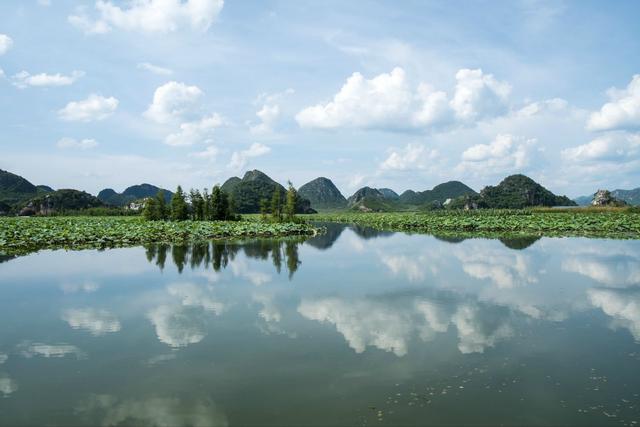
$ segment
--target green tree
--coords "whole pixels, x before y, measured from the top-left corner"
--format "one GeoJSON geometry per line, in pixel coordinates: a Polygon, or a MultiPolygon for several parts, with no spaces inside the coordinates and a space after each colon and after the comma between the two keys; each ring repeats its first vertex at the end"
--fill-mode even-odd
{"type": "Polygon", "coordinates": [[[268,219],[269,207],[269,202],[266,198],[262,198],[260,201],[260,208],[261,220],[265,223],[268,219]]]}
{"type": "Polygon", "coordinates": [[[282,212],[281,195],[279,189],[276,187],[274,190],[271,202],[271,212],[272,218],[274,222],[282,222],[282,212]]]}
{"type": "Polygon", "coordinates": [[[295,219],[295,212],[297,197],[297,192],[290,181],[288,183],[288,189],[286,195],[285,213],[287,220],[293,222],[295,219]]]}
{"type": "Polygon", "coordinates": [[[171,203],[171,219],[175,221],[182,221],[188,219],[188,208],[187,204],[185,200],[185,196],[181,186],[178,186],[172,198],[171,203]]]}
{"type": "Polygon", "coordinates": [[[157,220],[164,220],[169,219],[169,211],[167,207],[166,202],[165,195],[163,190],[159,190],[155,198],[156,200],[157,220]]]}
{"type": "Polygon", "coordinates": [[[160,219],[158,213],[158,208],[157,199],[151,197],[146,199],[143,210],[143,216],[145,220],[151,221],[160,219]]]}
{"type": "Polygon", "coordinates": [[[206,220],[210,220],[211,218],[211,198],[209,194],[207,189],[205,188],[203,191],[202,195],[203,201],[203,219],[206,220]]]}
{"type": "Polygon", "coordinates": [[[198,190],[190,189],[190,199],[192,210],[192,220],[205,220],[205,203],[203,198],[201,194],[198,190]]]}

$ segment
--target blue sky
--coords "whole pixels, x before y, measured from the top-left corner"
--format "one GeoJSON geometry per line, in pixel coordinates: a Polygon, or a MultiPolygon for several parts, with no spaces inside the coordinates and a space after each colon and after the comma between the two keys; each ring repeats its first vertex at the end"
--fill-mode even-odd
{"type": "Polygon", "coordinates": [[[207,187],[258,167],[279,181],[300,185],[318,176],[330,177],[347,196],[363,185],[422,190],[448,180],[460,180],[478,190],[513,173],[526,173],[555,192],[574,196],[592,193],[598,188],[639,188],[640,182],[640,3],[633,1],[445,1],[307,1],[159,0],[117,1],[11,0],[0,2],[0,168],[18,173],[35,183],[96,192],[108,186],[118,190],[144,181],[162,186],[207,187]]]}

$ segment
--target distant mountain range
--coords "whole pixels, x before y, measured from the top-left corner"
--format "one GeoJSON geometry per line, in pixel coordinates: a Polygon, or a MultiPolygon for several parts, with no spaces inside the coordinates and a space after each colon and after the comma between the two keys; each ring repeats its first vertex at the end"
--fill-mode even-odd
{"type": "MultiPolygon", "coordinates": [[[[625,201],[627,204],[631,205],[636,206],[640,205],[640,187],[630,190],[626,190],[618,189],[611,191],[611,195],[617,199],[625,201]]],[[[594,195],[588,196],[583,196],[575,198],[574,200],[578,205],[582,206],[586,206],[590,205],[593,199],[594,195]]]]}
{"type": "MultiPolygon", "coordinates": [[[[530,206],[567,206],[590,203],[591,197],[579,198],[575,202],[564,196],[558,196],[524,175],[511,175],[495,186],[487,186],[478,193],[460,181],[450,181],[437,185],[430,190],[418,191],[408,190],[400,194],[388,188],[362,187],[347,199],[329,178],[319,177],[299,187],[296,208],[297,213],[310,213],[316,210],[349,209],[360,211],[393,211],[426,210],[440,207],[447,202],[454,208],[520,208],[530,206]]],[[[108,188],[99,192],[97,198],[86,193],[74,190],[55,190],[45,185],[34,185],[24,178],[0,169],[0,213],[16,213],[28,205],[44,211],[48,209],[79,209],[98,206],[125,206],[133,201],[156,195],[161,188],[150,184],[142,184],[129,187],[120,193],[108,188]]],[[[243,178],[231,177],[222,186],[222,190],[232,195],[238,213],[260,213],[260,201],[266,199],[269,203],[275,191],[280,191],[283,202],[286,195],[286,188],[259,170],[245,172],[243,178]]],[[[640,204],[640,188],[633,190],[614,190],[613,195],[632,204],[640,204]]],[[[166,201],[170,201],[173,193],[164,189],[166,201]]]]}
{"type": "Polygon", "coordinates": [[[155,197],[160,190],[164,191],[165,201],[169,202],[174,194],[170,191],[147,183],[128,187],[122,193],[118,193],[110,188],[102,190],[98,193],[97,198],[107,205],[116,206],[120,206],[120,207],[129,205],[131,202],[149,197],[155,197]]]}

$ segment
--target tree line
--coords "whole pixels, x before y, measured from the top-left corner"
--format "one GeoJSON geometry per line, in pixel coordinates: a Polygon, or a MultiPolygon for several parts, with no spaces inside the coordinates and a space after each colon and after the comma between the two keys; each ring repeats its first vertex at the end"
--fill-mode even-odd
{"type": "Polygon", "coordinates": [[[203,221],[235,221],[240,219],[239,215],[235,214],[235,210],[233,198],[216,184],[210,194],[206,188],[201,192],[198,190],[191,189],[188,195],[178,186],[169,204],[165,202],[164,191],[160,190],[156,196],[146,200],[143,210],[143,217],[147,220],[163,220],[182,221],[186,220],[203,221]]]}
{"type": "Polygon", "coordinates": [[[288,188],[284,196],[284,201],[280,190],[276,187],[270,202],[265,198],[261,199],[260,204],[260,212],[262,221],[281,222],[298,222],[295,213],[298,196],[297,192],[292,183],[288,180],[288,188]]]}

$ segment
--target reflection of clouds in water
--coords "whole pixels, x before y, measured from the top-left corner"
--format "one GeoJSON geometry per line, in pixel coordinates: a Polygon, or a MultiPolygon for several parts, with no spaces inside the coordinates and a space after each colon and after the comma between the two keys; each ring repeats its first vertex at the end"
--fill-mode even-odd
{"type": "Polygon", "coordinates": [[[91,281],[86,281],[81,283],[65,283],[60,286],[61,290],[66,294],[73,293],[78,293],[82,292],[86,293],[90,293],[94,292],[98,290],[100,286],[96,283],[91,281]]]}
{"type": "Polygon", "coordinates": [[[351,233],[346,235],[343,239],[343,241],[347,243],[353,251],[360,253],[363,252],[365,248],[363,239],[351,232],[351,233]]]}
{"type": "Polygon", "coordinates": [[[228,426],[228,421],[225,415],[213,402],[206,400],[184,401],[177,398],[171,398],[153,397],[145,399],[135,400],[119,399],[110,395],[93,395],[76,407],[76,413],[88,415],[93,420],[102,420],[98,423],[104,426],[127,425],[151,425],[159,427],[199,426],[228,426]]]}
{"type": "Polygon", "coordinates": [[[425,276],[426,260],[424,260],[422,256],[388,255],[380,254],[380,258],[384,265],[387,266],[394,275],[405,275],[410,282],[415,282],[422,281],[425,276]]]}
{"type": "Polygon", "coordinates": [[[154,366],[168,361],[176,359],[177,355],[176,353],[168,353],[170,354],[165,354],[154,356],[150,358],[146,361],[146,365],[150,366],[154,366]]]}
{"type": "Polygon", "coordinates": [[[499,316],[492,316],[487,313],[481,313],[477,307],[467,304],[458,307],[451,320],[458,330],[459,343],[458,347],[461,353],[483,353],[485,348],[490,347],[494,347],[498,341],[511,337],[513,333],[512,329],[506,321],[499,316]]]}
{"type": "Polygon", "coordinates": [[[225,309],[225,304],[219,301],[214,294],[212,285],[201,286],[183,281],[182,283],[174,283],[167,286],[167,293],[179,300],[179,304],[174,303],[161,305],[149,311],[147,316],[154,326],[159,340],[173,347],[182,347],[200,342],[206,334],[206,313],[209,312],[219,316],[225,309]]]}
{"type": "Polygon", "coordinates": [[[230,264],[233,275],[237,277],[241,277],[250,281],[253,285],[258,286],[265,284],[271,281],[271,276],[268,274],[263,272],[251,270],[247,261],[243,259],[237,259],[230,263],[230,264]]]}
{"type": "Polygon", "coordinates": [[[273,299],[273,295],[253,293],[252,297],[253,301],[261,305],[262,307],[258,313],[259,316],[267,322],[280,322],[282,317],[281,313],[279,309],[276,305],[273,299]]]}
{"type": "Polygon", "coordinates": [[[103,309],[84,308],[82,309],[68,309],[63,312],[62,319],[68,323],[74,329],[81,329],[90,332],[92,335],[97,336],[120,331],[121,325],[117,317],[113,314],[103,309]]]}
{"type": "Polygon", "coordinates": [[[640,289],[628,290],[598,289],[589,289],[588,293],[590,300],[595,307],[601,308],[604,313],[613,318],[613,327],[624,327],[630,331],[636,341],[640,341],[640,289]]]}
{"type": "Polygon", "coordinates": [[[462,266],[465,273],[472,277],[479,279],[489,279],[500,288],[512,288],[516,286],[533,283],[538,281],[530,266],[531,260],[529,256],[523,254],[505,250],[494,250],[486,248],[485,250],[457,250],[453,253],[463,264],[462,266]]]}
{"type": "Polygon", "coordinates": [[[640,256],[637,254],[632,254],[624,253],[627,251],[616,252],[616,248],[609,248],[613,250],[598,253],[592,249],[587,249],[562,261],[562,268],[564,271],[576,273],[586,276],[602,284],[609,286],[626,286],[640,283],[640,256]]]}
{"type": "Polygon", "coordinates": [[[68,344],[55,344],[33,343],[26,341],[17,346],[20,352],[24,357],[30,358],[37,356],[41,356],[47,358],[60,358],[69,355],[73,355],[79,359],[84,357],[84,353],[76,346],[68,344]]]}
{"type": "Polygon", "coordinates": [[[348,301],[333,297],[316,300],[303,300],[298,308],[299,313],[309,319],[333,324],[357,353],[363,352],[369,345],[402,356],[408,352],[408,342],[415,333],[425,342],[434,338],[436,334],[446,332],[451,323],[458,329],[459,349],[462,353],[483,352],[486,347],[493,347],[498,341],[510,337],[512,333],[507,321],[506,311],[493,308],[494,314],[487,314],[477,306],[469,304],[447,307],[425,298],[406,298],[395,301],[384,302],[370,298],[348,301]]]}
{"type": "Polygon", "coordinates": [[[205,337],[205,323],[203,317],[203,312],[202,308],[184,306],[168,305],[162,305],[152,310],[148,313],[148,317],[154,326],[159,340],[173,347],[182,347],[200,342],[205,337]]]}
{"type": "Polygon", "coordinates": [[[217,300],[213,294],[213,286],[201,286],[191,283],[176,283],[168,285],[167,289],[170,295],[177,297],[181,300],[181,304],[185,306],[201,307],[206,310],[214,312],[217,315],[221,314],[225,309],[225,305],[221,302],[217,300]]]}
{"type": "Polygon", "coordinates": [[[11,394],[18,390],[17,383],[5,374],[0,372],[0,394],[5,398],[9,397],[11,394]]]}
{"type": "Polygon", "coordinates": [[[0,364],[1,364],[5,363],[8,359],[8,355],[3,353],[0,353],[0,364]]]}

